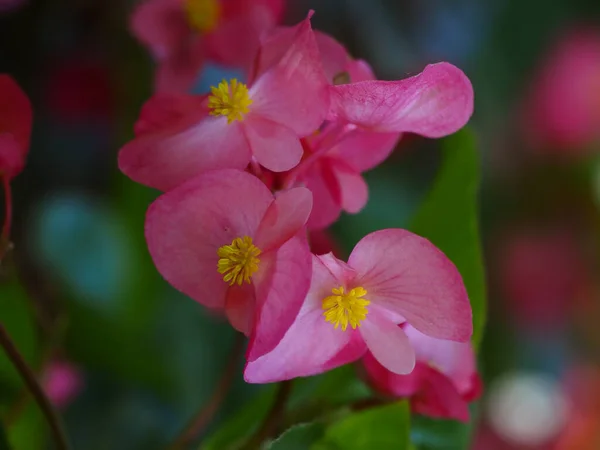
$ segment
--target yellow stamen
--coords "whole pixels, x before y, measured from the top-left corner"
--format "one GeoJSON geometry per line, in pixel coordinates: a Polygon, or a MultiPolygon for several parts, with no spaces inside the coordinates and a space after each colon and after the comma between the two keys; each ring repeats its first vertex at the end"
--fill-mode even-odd
{"type": "Polygon", "coordinates": [[[249,95],[248,89],[246,85],[237,81],[237,79],[232,79],[229,84],[225,79],[216,87],[211,87],[211,94],[208,99],[208,104],[211,115],[216,116],[222,115],[227,117],[229,124],[235,120],[243,121],[244,117],[249,111],[249,107],[253,102],[249,95]]]}
{"type": "Polygon", "coordinates": [[[251,237],[245,236],[242,238],[235,238],[230,245],[224,245],[217,250],[217,253],[220,258],[217,265],[217,269],[219,273],[224,275],[223,280],[231,285],[237,284],[241,286],[244,281],[251,284],[251,276],[258,270],[260,260],[258,257],[261,253],[260,249],[254,245],[251,237]]]}
{"type": "Polygon", "coordinates": [[[354,329],[360,326],[362,321],[365,320],[368,310],[366,306],[370,304],[369,300],[362,298],[368,293],[363,287],[356,287],[346,294],[344,287],[331,289],[334,295],[326,297],[323,301],[322,309],[326,311],[322,314],[325,318],[326,322],[333,323],[335,330],[341,325],[342,331],[346,331],[348,324],[354,329]]]}
{"type": "Polygon", "coordinates": [[[191,27],[203,33],[207,33],[215,29],[219,21],[221,13],[221,9],[219,0],[185,0],[184,4],[184,8],[187,19],[191,27]]]}

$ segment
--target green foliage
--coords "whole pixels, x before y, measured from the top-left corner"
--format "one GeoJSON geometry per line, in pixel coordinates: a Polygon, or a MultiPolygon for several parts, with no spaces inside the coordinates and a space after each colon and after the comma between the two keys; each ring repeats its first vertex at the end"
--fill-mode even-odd
{"type": "Polygon", "coordinates": [[[420,416],[413,416],[412,421],[411,437],[415,446],[420,450],[465,450],[470,448],[470,443],[473,425],[471,424],[464,424],[460,422],[448,420],[440,420],[432,419],[420,416]]]}
{"type": "Polygon", "coordinates": [[[324,437],[313,446],[311,450],[361,450],[380,449],[409,450],[409,439],[410,417],[408,402],[398,402],[393,404],[372,408],[348,415],[327,427],[324,437]]]}
{"type": "MultiPolygon", "coordinates": [[[[35,366],[38,361],[38,346],[36,340],[36,333],[33,318],[28,303],[28,298],[27,294],[17,281],[9,281],[0,285],[0,319],[14,343],[24,358],[30,365],[35,366]]],[[[21,384],[20,376],[2,350],[0,350],[0,384],[5,384],[14,388],[18,388],[21,384]]]]}
{"type": "Polygon", "coordinates": [[[276,390],[274,385],[270,385],[262,392],[244,406],[216,432],[205,441],[200,447],[201,450],[232,450],[238,448],[257,430],[268,413],[275,398],[276,390]]]}
{"type": "Polygon", "coordinates": [[[266,446],[266,450],[309,450],[313,444],[317,442],[322,437],[324,430],[323,424],[317,422],[313,423],[296,425],[292,427],[285,432],[278,438],[266,446]]]}
{"type": "Polygon", "coordinates": [[[1,422],[0,423],[0,450],[10,450],[10,448],[8,442],[7,437],[1,422]]]}
{"type": "Polygon", "coordinates": [[[419,235],[428,239],[445,253],[455,264],[462,276],[468,292],[473,312],[474,332],[473,341],[476,346],[480,345],[486,316],[486,298],[485,279],[479,231],[477,201],[480,176],[479,157],[472,132],[468,128],[463,130],[445,139],[442,146],[443,158],[442,166],[432,189],[413,219],[409,229],[419,235]]]}
{"type": "Polygon", "coordinates": [[[47,426],[43,416],[36,403],[31,400],[23,412],[19,416],[15,422],[7,429],[8,439],[12,449],[19,450],[39,450],[43,448],[46,441],[47,431],[47,426]]]}

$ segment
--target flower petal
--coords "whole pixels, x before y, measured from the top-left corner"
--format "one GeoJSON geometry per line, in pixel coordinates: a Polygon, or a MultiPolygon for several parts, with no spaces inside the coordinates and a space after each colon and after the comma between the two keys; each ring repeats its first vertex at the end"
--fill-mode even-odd
{"type": "Polygon", "coordinates": [[[388,320],[385,316],[385,311],[382,311],[371,303],[366,320],[363,321],[359,330],[369,350],[373,355],[377,361],[390,371],[399,374],[407,374],[411,372],[415,366],[415,353],[404,331],[392,321],[388,320]]]}
{"type": "Polygon", "coordinates": [[[190,120],[190,117],[195,115],[199,120],[206,116],[206,96],[198,96],[183,94],[156,94],[146,101],[142,107],[139,117],[134,126],[136,136],[155,131],[159,132],[172,126],[176,126],[182,121],[190,120]]]}
{"type": "Polygon", "coordinates": [[[462,71],[447,62],[427,66],[421,74],[404,80],[396,81],[367,81],[331,87],[331,109],[330,118],[344,120],[374,131],[385,132],[412,132],[428,137],[441,137],[455,132],[466,124],[473,112],[473,90],[470,82],[462,71]]]}
{"type": "Polygon", "coordinates": [[[304,227],[310,214],[312,207],[312,193],[306,188],[298,187],[280,193],[268,208],[256,234],[256,245],[264,252],[280,246],[296,234],[304,227]]]}
{"type": "Polygon", "coordinates": [[[466,290],[462,281],[460,274],[452,262],[439,250],[427,240],[405,230],[397,229],[386,229],[369,234],[358,243],[349,257],[349,265],[358,272],[357,283],[367,289],[371,302],[402,316],[413,326],[423,333],[436,338],[467,342],[472,334],[472,313],[466,290]]]}
{"type": "Polygon", "coordinates": [[[250,91],[250,95],[253,101],[252,110],[257,114],[272,121],[282,124],[291,129],[300,137],[313,133],[322,123],[329,109],[329,95],[328,84],[322,68],[318,49],[310,23],[311,19],[307,18],[295,28],[295,34],[290,46],[279,62],[257,79],[250,91]]]}
{"type": "Polygon", "coordinates": [[[281,172],[289,170],[295,167],[301,160],[303,149],[298,137],[292,129],[275,122],[252,115],[245,120],[243,124],[247,141],[257,161],[266,168],[275,172],[281,172]]]}
{"type": "Polygon", "coordinates": [[[256,306],[255,291],[254,286],[249,284],[244,284],[240,286],[236,285],[230,286],[227,292],[225,300],[225,313],[230,323],[234,328],[247,336],[251,334],[254,318],[254,314],[256,306]]]}
{"type": "Polygon", "coordinates": [[[361,175],[340,161],[337,161],[334,172],[339,184],[342,197],[341,200],[341,206],[346,212],[354,214],[360,212],[366,204],[368,199],[368,187],[365,181],[361,175]]]}
{"type": "Polygon", "coordinates": [[[150,207],[147,214],[145,231],[150,253],[158,270],[169,283],[198,302],[210,308],[224,308],[225,298],[229,286],[217,271],[218,247],[230,244],[236,237],[253,236],[267,208],[273,200],[272,194],[257,178],[238,170],[220,170],[206,173],[159,197],[150,207]]]}
{"type": "Polygon", "coordinates": [[[357,172],[361,173],[377,166],[387,159],[396,146],[401,136],[401,133],[384,133],[364,131],[357,129],[342,140],[334,150],[337,157],[343,161],[357,172]]]}
{"type": "Polygon", "coordinates": [[[33,118],[33,114],[31,104],[28,97],[14,80],[9,76],[4,74],[0,74],[0,97],[2,100],[0,103],[0,133],[8,133],[12,135],[18,145],[21,156],[24,160],[28,152],[33,118]]]}
{"type": "Polygon", "coordinates": [[[187,39],[190,34],[190,30],[185,18],[181,0],[149,0],[139,4],[131,16],[131,30],[140,42],[149,47],[154,57],[158,60],[162,60],[166,59],[187,39]]]}
{"type": "MultiPolygon", "coordinates": [[[[270,352],[254,360],[249,360],[244,371],[244,377],[247,382],[254,383],[266,383],[280,381],[297,377],[317,374],[332,368],[329,363],[352,341],[352,331],[343,332],[325,321],[322,312],[322,300],[331,293],[331,289],[339,286],[339,280],[335,279],[329,270],[321,263],[319,259],[313,256],[312,277],[310,289],[297,317],[277,346],[270,352]]],[[[274,324],[263,322],[258,322],[257,327],[271,326],[274,324]]]]}
{"type": "Polygon", "coordinates": [[[0,133],[0,181],[5,174],[9,179],[17,175],[24,168],[25,162],[22,152],[22,148],[17,142],[12,134],[4,133],[0,133]]]}
{"type": "Polygon", "coordinates": [[[242,169],[246,167],[250,159],[250,153],[242,132],[237,123],[227,124],[227,121],[220,118],[206,117],[198,122],[198,117],[194,115],[186,118],[175,125],[153,133],[146,133],[136,138],[124,146],[119,152],[119,167],[121,171],[135,181],[164,191],[171,189],[208,170],[229,168],[242,169]]]}
{"type": "Polygon", "coordinates": [[[339,183],[333,171],[333,167],[335,160],[327,157],[323,157],[318,160],[299,177],[299,182],[312,191],[314,204],[308,223],[309,229],[322,229],[327,227],[335,222],[341,213],[341,195],[339,183]]]}
{"type": "Polygon", "coordinates": [[[251,336],[247,354],[247,360],[252,361],[273,350],[280,342],[290,327],[294,322],[304,302],[311,283],[312,263],[310,252],[304,230],[295,237],[287,241],[275,252],[271,252],[261,258],[261,269],[254,278],[257,301],[257,307],[254,330],[251,336]]]}

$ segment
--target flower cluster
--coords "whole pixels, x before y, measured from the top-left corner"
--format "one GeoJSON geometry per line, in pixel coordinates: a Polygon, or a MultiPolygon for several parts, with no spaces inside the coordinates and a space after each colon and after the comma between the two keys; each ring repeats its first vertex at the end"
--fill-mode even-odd
{"type": "MultiPolygon", "coordinates": [[[[200,29],[198,53],[224,56],[237,43],[221,41],[237,18],[225,6],[250,3],[272,19],[260,22],[271,26],[258,41],[254,32],[241,39],[253,48],[247,80],[223,80],[204,95],[196,96],[161,88],[143,107],[135,128],[135,137],[119,151],[119,168],[133,180],[164,192],[148,209],[145,232],[149,250],[158,270],[173,286],[211,310],[223,312],[233,327],[249,337],[244,376],[249,383],[266,383],[317,374],[364,357],[371,377],[405,376],[414,372],[419,389],[390,390],[408,396],[436,384],[436,392],[425,396],[430,399],[441,393],[455,396],[447,402],[450,415],[465,420],[466,406],[455,404],[454,397],[469,399],[476,390],[470,383],[476,371],[469,342],[472,332],[471,308],[461,276],[451,261],[428,241],[403,229],[388,229],[369,234],[360,241],[345,262],[330,254],[313,255],[309,238],[335,222],[343,210],[354,214],[364,207],[369,196],[361,173],[385,161],[404,132],[435,138],[454,133],[468,122],[473,110],[473,88],[464,73],[446,62],[428,66],[418,75],[400,81],[378,81],[366,61],[352,59],[343,46],[331,37],[311,29],[311,15],[294,27],[273,27],[280,10],[277,2],[151,0],[134,15],[134,31],[148,42],[159,62],[158,77],[165,82],[164,71],[185,79],[189,66],[176,75],[176,58],[198,43],[181,34],[170,34],[154,23],[154,30],[140,31],[165,8],[177,9],[177,17],[189,20],[185,33],[200,29]],[[469,364],[462,366],[464,353],[471,355],[469,364]]],[[[420,408],[425,412],[443,410],[434,406],[420,408]]]]}

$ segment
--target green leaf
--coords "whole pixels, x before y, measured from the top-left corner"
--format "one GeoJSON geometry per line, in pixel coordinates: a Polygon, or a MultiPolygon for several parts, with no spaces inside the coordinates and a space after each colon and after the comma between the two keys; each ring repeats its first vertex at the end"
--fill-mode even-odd
{"type": "Polygon", "coordinates": [[[468,292],[473,312],[474,330],[473,341],[476,346],[480,344],[486,316],[486,299],[485,280],[479,231],[477,201],[480,178],[479,156],[476,148],[474,136],[469,129],[464,129],[454,135],[444,139],[442,148],[443,156],[442,166],[432,189],[413,219],[409,230],[428,239],[445,253],[455,264],[462,276],[468,292]]]}
{"type": "Polygon", "coordinates": [[[326,449],[349,450],[384,449],[407,450],[409,447],[409,438],[410,418],[408,402],[398,402],[393,404],[373,408],[349,415],[331,425],[326,429],[324,438],[314,446],[312,450],[322,450],[326,449]]]}
{"type": "Polygon", "coordinates": [[[416,447],[420,450],[464,450],[470,448],[470,445],[473,427],[472,423],[468,424],[450,420],[433,419],[421,416],[412,416],[412,422],[411,437],[416,447]]]}
{"type": "Polygon", "coordinates": [[[263,392],[259,394],[238,411],[235,415],[222,426],[200,446],[200,450],[232,450],[240,447],[258,428],[268,413],[275,398],[276,390],[274,384],[265,388],[263,392]]]}
{"type": "Polygon", "coordinates": [[[9,442],[13,449],[24,450],[39,450],[43,448],[47,433],[47,427],[43,415],[34,401],[30,401],[25,409],[19,416],[15,423],[7,430],[9,442]]]}
{"type": "MultiPolygon", "coordinates": [[[[0,320],[6,329],[13,342],[25,360],[32,366],[37,365],[38,348],[34,321],[28,303],[29,299],[24,289],[20,286],[18,282],[12,280],[4,284],[0,284],[0,320]]],[[[22,385],[21,378],[4,352],[0,348],[0,384],[4,383],[13,388],[17,388],[22,385]]]]}
{"type": "Polygon", "coordinates": [[[3,427],[2,423],[0,421],[0,450],[10,450],[6,434],[3,427]]]}
{"type": "Polygon", "coordinates": [[[323,436],[324,429],[324,425],[320,423],[317,422],[313,423],[296,425],[287,430],[278,438],[266,446],[266,450],[309,450],[314,443],[323,436]]]}

